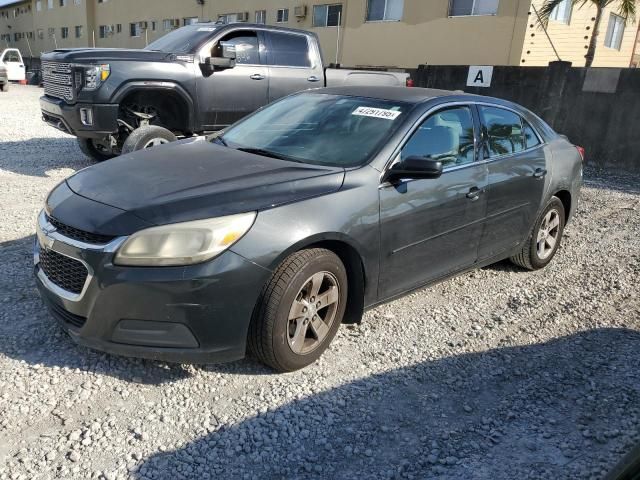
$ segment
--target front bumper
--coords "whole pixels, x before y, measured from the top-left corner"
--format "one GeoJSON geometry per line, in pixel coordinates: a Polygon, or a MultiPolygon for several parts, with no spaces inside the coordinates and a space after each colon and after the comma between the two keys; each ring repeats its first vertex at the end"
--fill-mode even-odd
{"type": "Polygon", "coordinates": [[[65,239],[45,226],[41,215],[34,251],[34,271],[39,292],[48,309],[74,341],[88,347],[114,354],[183,363],[215,363],[240,359],[245,355],[248,326],[262,286],[270,275],[269,271],[230,251],[225,252],[214,260],[194,266],[153,268],[116,266],[112,262],[113,254],[124,238],[118,238],[103,247],[84,245],[69,239],[65,239]],[[86,266],[88,274],[85,286],[79,294],[73,294],[58,287],[49,280],[40,265],[40,254],[43,247],[81,262],[86,266]]]}
{"type": "Polygon", "coordinates": [[[40,98],[40,103],[43,120],[50,125],[64,132],[78,137],[89,138],[103,138],[118,131],[117,119],[119,106],[116,104],[68,104],[63,100],[44,96],[40,98]],[[82,123],[80,109],[90,109],[92,113],[92,125],[86,125],[82,123]]]}

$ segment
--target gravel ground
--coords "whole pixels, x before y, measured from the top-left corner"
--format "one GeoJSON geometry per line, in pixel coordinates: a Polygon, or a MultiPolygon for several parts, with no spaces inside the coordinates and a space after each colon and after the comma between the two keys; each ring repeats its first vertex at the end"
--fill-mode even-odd
{"type": "Polygon", "coordinates": [[[275,375],[251,359],[222,366],[174,365],[109,356],[74,345],[41,307],[31,276],[34,221],[47,191],[71,172],[89,165],[71,138],[44,125],[40,119],[37,88],[15,86],[9,94],[0,94],[0,259],[5,273],[0,278],[0,479],[69,478],[139,479],[224,478],[288,479],[333,478],[541,478],[601,478],[640,438],[640,305],[637,280],[640,270],[640,178],[589,171],[579,212],[568,228],[561,252],[545,271],[526,273],[504,262],[415,293],[367,313],[363,325],[342,328],[331,347],[317,364],[293,374],[275,375]]]}

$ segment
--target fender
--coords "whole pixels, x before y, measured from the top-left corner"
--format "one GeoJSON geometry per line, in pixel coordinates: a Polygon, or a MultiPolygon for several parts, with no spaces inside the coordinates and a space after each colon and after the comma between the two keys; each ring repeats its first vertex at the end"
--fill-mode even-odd
{"type": "Polygon", "coordinates": [[[126,83],[119,87],[114,93],[111,98],[110,103],[114,103],[119,104],[126,96],[135,91],[146,90],[163,90],[172,91],[176,93],[187,103],[189,122],[188,126],[190,131],[198,131],[196,119],[195,108],[194,101],[187,91],[181,86],[174,82],[154,80],[140,81],[134,81],[126,83]]]}
{"type": "Polygon", "coordinates": [[[360,292],[359,305],[353,305],[355,311],[350,311],[348,316],[352,319],[344,323],[358,323],[361,319],[362,314],[364,309],[377,301],[378,269],[378,258],[367,258],[366,251],[360,244],[346,234],[338,232],[325,232],[308,236],[291,245],[273,260],[267,268],[273,272],[282,262],[287,257],[297,251],[314,246],[322,246],[323,244],[330,249],[334,245],[339,244],[348,247],[357,257],[359,265],[349,265],[353,268],[362,268],[362,285],[357,285],[360,292]]]}

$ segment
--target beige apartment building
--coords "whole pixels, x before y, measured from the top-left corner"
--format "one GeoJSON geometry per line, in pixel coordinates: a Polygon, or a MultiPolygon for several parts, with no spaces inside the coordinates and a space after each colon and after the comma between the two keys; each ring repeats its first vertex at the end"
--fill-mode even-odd
{"type": "MultiPolygon", "coordinates": [[[[261,23],[306,29],[314,32],[319,36],[326,63],[337,62],[347,66],[415,67],[419,64],[545,65],[556,58],[552,43],[561,59],[571,61],[577,66],[584,65],[584,55],[592,29],[593,9],[564,8],[550,20],[548,30],[550,40],[536,22],[536,10],[544,0],[516,0],[341,0],[126,0],[0,0],[0,29],[0,45],[19,48],[25,56],[65,47],[113,47],[140,48],[180,26],[203,20],[261,23]]],[[[605,14],[594,65],[628,67],[633,63],[638,31],[637,25],[630,22],[621,24],[610,9],[605,14]],[[611,32],[606,31],[612,21],[611,32]]]]}

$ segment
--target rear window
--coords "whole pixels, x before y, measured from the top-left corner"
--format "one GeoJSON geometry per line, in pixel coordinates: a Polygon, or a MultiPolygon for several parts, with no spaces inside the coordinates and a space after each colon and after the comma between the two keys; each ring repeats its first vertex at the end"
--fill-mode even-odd
{"type": "Polygon", "coordinates": [[[309,47],[307,37],[303,35],[274,32],[269,32],[270,44],[268,55],[270,65],[300,67],[311,67],[311,62],[309,56],[309,47]]]}

